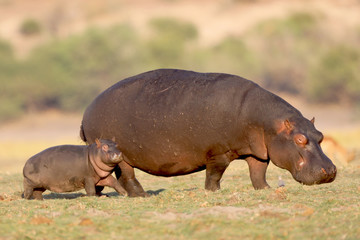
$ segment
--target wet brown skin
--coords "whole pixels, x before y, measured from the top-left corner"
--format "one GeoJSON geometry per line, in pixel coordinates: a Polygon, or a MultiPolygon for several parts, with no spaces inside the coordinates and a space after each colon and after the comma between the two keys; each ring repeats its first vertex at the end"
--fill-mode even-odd
{"type": "Polygon", "coordinates": [[[324,183],[334,181],[336,174],[336,167],[323,153],[319,144],[324,136],[315,129],[313,121],[306,120],[301,113],[281,98],[263,89],[255,83],[237,76],[219,73],[201,73],[171,69],[160,69],[132,77],[119,82],[103,92],[90,104],[84,114],[80,133],[83,140],[92,144],[97,137],[110,138],[114,135],[126,160],[119,164],[119,169],[115,170],[120,182],[130,196],[146,196],[145,192],[135,177],[133,167],[154,175],[167,177],[188,174],[206,169],[205,189],[214,191],[220,188],[220,180],[229,163],[236,159],[245,159],[249,166],[250,176],[254,188],[259,189],[269,187],[265,178],[266,170],[270,160],[279,167],[289,170],[297,181],[307,185],[324,183]]]}
{"type": "Polygon", "coordinates": [[[29,199],[33,199],[43,200],[42,194],[46,189],[55,192],[70,192],[80,190],[84,187],[88,196],[96,196],[95,186],[107,186],[112,187],[120,194],[124,195],[126,192],[116,179],[111,174],[116,166],[123,160],[122,153],[118,150],[115,142],[108,140],[95,140],[97,142],[88,146],[66,145],[56,146],[47,149],[31,157],[26,163],[23,170],[24,180],[24,198],[29,199]]]}

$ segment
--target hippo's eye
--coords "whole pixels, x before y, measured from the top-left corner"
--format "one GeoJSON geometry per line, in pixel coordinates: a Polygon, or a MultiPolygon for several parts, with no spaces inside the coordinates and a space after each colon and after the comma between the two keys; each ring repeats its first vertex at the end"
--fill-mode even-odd
{"type": "Polygon", "coordinates": [[[319,139],[318,143],[321,144],[324,138],[323,134],[320,133],[319,138],[319,139]]]}
{"type": "Polygon", "coordinates": [[[106,152],[108,152],[109,148],[110,147],[106,144],[105,143],[102,147],[102,150],[106,152]]]}
{"type": "Polygon", "coordinates": [[[304,147],[308,142],[308,140],[306,136],[302,134],[297,134],[294,136],[294,140],[296,144],[302,147],[304,147]]]}

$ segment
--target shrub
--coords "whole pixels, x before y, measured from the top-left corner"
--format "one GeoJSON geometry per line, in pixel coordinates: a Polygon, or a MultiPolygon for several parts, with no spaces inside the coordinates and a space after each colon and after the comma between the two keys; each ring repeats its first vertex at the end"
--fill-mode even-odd
{"type": "Polygon", "coordinates": [[[37,20],[31,19],[27,19],[25,20],[24,20],[20,27],[20,33],[24,35],[25,36],[31,36],[39,34],[41,32],[41,28],[40,24],[37,20]]]}
{"type": "MultiPolygon", "coordinates": [[[[226,38],[221,42],[215,46],[209,49],[205,49],[202,53],[201,66],[208,71],[223,72],[227,73],[236,74],[253,79],[255,75],[255,73],[259,71],[257,63],[257,59],[253,51],[247,46],[245,42],[238,38],[230,36],[226,38]]],[[[199,60],[196,64],[199,65],[199,60]]]]}
{"type": "Polygon", "coordinates": [[[311,70],[310,80],[308,83],[308,89],[309,99],[313,101],[328,102],[338,102],[345,101],[349,103],[355,103],[360,104],[360,53],[358,49],[343,45],[339,45],[332,48],[327,51],[320,57],[319,62],[311,70]]]}
{"type": "Polygon", "coordinates": [[[167,67],[171,67],[178,66],[183,64],[183,57],[187,56],[186,51],[186,47],[189,42],[197,38],[197,31],[195,27],[191,24],[178,21],[173,19],[167,18],[160,18],[158,19],[154,19],[150,21],[150,26],[153,31],[153,34],[149,41],[145,45],[144,50],[146,60],[150,66],[157,67],[155,66],[167,67]]]}
{"type": "Polygon", "coordinates": [[[27,61],[24,76],[26,76],[24,80],[34,85],[33,95],[26,100],[26,107],[36,106],[41,109],[48,107],[53,107],[65,110],[80,110],[87,106],[98,93],[110,84],[122,79],[123,76],[128,75],[133,67],[132,65],[135,61],[136,51],[134,46],[136,43],[136,37],[132,30],[129,26],[123,25],[104,30],[92,29],[81,35],[73,36],[65,40],[56,41],[37,49],[27,61]],[[43,89],[45,85],[47,89],[43,89]]]}
{"type": "Polygon", "coordinates": [[[0,121],[9,120],[16,117],[20,116],[23,112],[22,99],[17,93],[16,82],[18,75],[18,71],[19,65],[14,58],[13,53],[12,46],[5,41],[0,39],[0,85],[1,83],[0,92],[0,121]]]}
{"type": "Polygon", "coordinates": [[[303,13],[299,12],[289,16],[288,18],[281,20],[278,19],[266,21],[258,25],[252,33],[253,37],[257,41],[257,45],[256,49],[261,69],[259,78],[263,79],[263,84],[265,88],[293,93],[300,93],[304,87],[304,81],[307,77],[307,69],[312,61],[312,56],[316,55],[317,48],[313,47],[320,44],[318,36],[318,30],[317,19],[313,16],[307,13],[303,13]]]}

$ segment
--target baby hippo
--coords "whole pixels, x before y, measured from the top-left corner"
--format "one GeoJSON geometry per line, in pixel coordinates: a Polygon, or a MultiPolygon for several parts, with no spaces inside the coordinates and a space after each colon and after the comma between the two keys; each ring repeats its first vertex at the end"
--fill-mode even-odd
{"type": "Polygon", "coordinates": [[[106,186],[113,187],[120,195],[125,195],[126,191],[120,184],[111,174],[118,163],[120,163],[123,159],[122,153],[118,150],[115,142],[108,140],[100,140],[96,139],[95,143],[88,146],[68,145],[55,146],[47,149],[31,157],[26,163],[23,170],[24,180],[24,198],[29,199],[34,198],[39,200],[43,199],[42,194],[46,189],[55,192],[70,192],[79,190],[84,188],[88,196],[96,196],[95,186],[106,186]]]}

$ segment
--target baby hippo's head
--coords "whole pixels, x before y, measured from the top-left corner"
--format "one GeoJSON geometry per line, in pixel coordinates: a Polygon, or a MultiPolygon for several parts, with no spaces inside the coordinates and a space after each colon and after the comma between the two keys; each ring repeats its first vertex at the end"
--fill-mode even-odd
{"type": "Polygon", "coordinates": [[[109,166],[117,165],[119,163],[123,160],[122,152],[117,148],[117,143],[113,141],[116,139],[111,140],[99,139],[101,140],[97,139],[95,141],[97,150],[100,158],[102,162],[109,166]]]}

